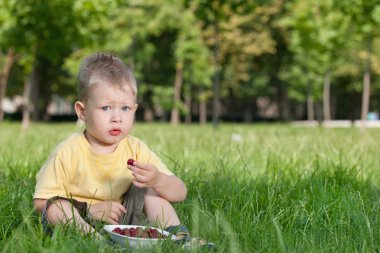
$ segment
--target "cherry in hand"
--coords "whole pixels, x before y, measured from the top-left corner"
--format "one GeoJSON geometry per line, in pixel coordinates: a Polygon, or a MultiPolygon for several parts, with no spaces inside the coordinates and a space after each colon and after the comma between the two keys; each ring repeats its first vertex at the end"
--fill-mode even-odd
{"type": "Polygon", "coordinates": [[[133,166],[135,161],[132,159],[128,159],[127,164],[133,166]]]}

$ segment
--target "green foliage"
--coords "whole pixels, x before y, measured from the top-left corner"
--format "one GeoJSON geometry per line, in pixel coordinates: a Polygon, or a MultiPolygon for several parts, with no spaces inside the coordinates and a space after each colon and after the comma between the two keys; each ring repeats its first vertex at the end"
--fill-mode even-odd
{"type": "MultiPolygon", "coordinates": [[[[212,77],[215,81],[216,75],[220,75],[221,82],[220,87],[220,96],[223,98],[233,98],[228,102],[234,104],[239,104],[250,103],[245,107],[250,107],[256,97],[272,95],[273,90],[271,80],[268,76],[270,71],[275,68],[271,62],[259,59],[268,54],[275,54],[276,50],[276,39],[273,31],[276,17],[281,11],[281,1],[273,1],[269,4],[255,2],[255,4],[246,2],[226,1],[221,3],[217,1],[191,1],[188,4],[203,25],[202,31],[204,42],[208,46],[210,53],[210,69],[214,73],[212,77]]],[[[209,91],[212,95],[214,91],[209,91]]],[[[273,70],[275,76],[276,70],[273,70]]]]}
{"type": "MultiPolygon", "coordinates": [[[[293,1],[288,3],[288,8],[291,15],[285,17],[281,20],[280,24],[290,29],[289,35],[289,48],[294,54],[294,61],[297,63],[289,68],[293,69],[282,75],[286,80],[290,80],[295,89],[291,89],[293,94],[297,93],[298,87],[304,86],[304,93],[306,90],[306,86],[311,83],[315,88],[316,94],[314,94],[315,98],[321,98],[322,90],[322,77],[328,71],[334,71],[345,63],[344,55],[349,45],[346,41],[352,37],[349,33],[350,23],[349,17],[343,14],[340,9],[334,5],[334,1],[325,0],[310,3],[303,1],[293,1]]],[[[294,97],[301,99],[300,93],[294,97]]]]}
{"type": "MultiPolygon", "coordinates": [[[[227,1],[181,0],[131,0],[127,1],[111,0],[62,0],[48,1],[26,0],[2,0],[0,4],[0,66],[3,66],[4,53],[11,47],[17,51],[17,62],[10,78],[11,93],[23,90],[24,83],[34,68],[39,68],[41,100],[48,101],[54,92],[73,100],[76,96],[75,82],[79,63],[84,56],[94,51],[108,51],[119,55],[134,71],[140,85],[139,97],[147,107],[157,106],[159,94],[152,93],[172,88],[175,78],[176,66],[181,65],[183,70],[182,101],[187,94],[196,99],[201,96],[203,101],[208,101],[214,95],[211,87],[215,74],[220,74],[222,101],[235,100],[244,101],[249,108],[257,97],[266,97],[277,104],[282,100],[297,104],[305,102],[307,85],[312,85],[315,101],[322,97],[322,82],[324,74],[328,72],[332,74],[332,85],[342,93],[347,92],[354,95],[362,90],[357,81],[362,78],[363,68],[371,61],[372,80],[372,110],[377,110],[379,87],[380,60],[378,46],[379,40],[380,8],[377,0],[354,0],[350,1],[328,0],[309,1],[297,0],[227,1]],[[156,85],[163,89],[153,89],[156,85]]],[[[164,102],[160,107],[170,110],[174,103],[164,102]]],[[[334,100],[338,94],[332,94],[334,100]]]]}
{"type": "Polygon", "coordinates": [[[4,34],[10,42],[8,43],[25,50],[28,48],[28,52],[33,55],[37,54],[46,59],[50,59],[53,63],[57,63],[60,59],[60,55],[56,52],[65,51],[66,47],[71,45],[74,38],[78,39],[78,33],[73,10],[73,1],[44,1],[25,0],[21,1],[7,1],[6,7],[15,21],[14,26],[10,27],[4,34]]]}
{"type": "Polygon", "coordinates": [[[34,78],[30,81],[32,89],[30,98],[34,108],[36,120],[46,108],[40,108],[42,104],[47,105],[53,93],[58,93],[68,97],[73,96],[74,91],[72,83],[66,81],[66,73],[61,69],[65,58],[76,48],[91,46],[93,41],[99,41],[97,34],[104,33],[103,26],[97,26],[96,21],[100,22],[102,17],[107,10],[106,5],[112,1],[90,1],[85,0],[75,1],[62,0],[52,1],[46,1],[26,0],[18,1],[9,0],[1,2],[3,9],[0,16],[8,21],[0,28],[0,37],[3,38],[0,42],[0,48],[14,48],[17,53],[18,63],[23,69],[23,81],[15,84],[22,88],[33,70],[34,78]]]}
{"type": "Polygon", "coordinates": [[[173,97],[173,90],[169,87],[155,86],[154,88],[153,86],[153,91],[154,95],[152,100],[155,107],[162,107],[159,109],[169,110],[171,109],[173,105],[172,104],[173,102],[171,98],[173,97]]]}

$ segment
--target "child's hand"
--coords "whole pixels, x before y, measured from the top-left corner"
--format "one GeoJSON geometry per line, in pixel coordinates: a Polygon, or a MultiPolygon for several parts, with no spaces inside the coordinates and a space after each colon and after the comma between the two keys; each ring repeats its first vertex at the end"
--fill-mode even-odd
{"type": "Polygon", "coordinates": [[[96,204],[92,204],[89,209],[89,213],[91,214],[94,219],[104,221],[110,224],[117,225],[120,217],[127,212],[124,206],[117,202],[113,201],[104,201],[96,204]]]}
{"type": "Polygon", "coordinates": [[[133,166],[128,160],[128,167],[132,172],[133,177],[132,181],[135,186],[141,188],[145,187],[146,188],[153,188],[159,186],[163,179],[164,174],[159,171],[154,165],[142,163],[141,162],[133,161],[133,166]]]}

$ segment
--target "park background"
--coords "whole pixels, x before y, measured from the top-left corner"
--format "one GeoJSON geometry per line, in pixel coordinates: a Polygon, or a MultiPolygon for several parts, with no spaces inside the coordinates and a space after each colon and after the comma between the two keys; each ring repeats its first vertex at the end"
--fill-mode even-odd
{"type": "Polygon", "coordinates": [[[0,90],[0,122],[4,118],[15,119],[24,118],[26,127],[29,118],[35,121],[75,120],[72,104],[77,98],[76,79],[79,63],[83,57],[94,51],[108,51],[120,56],[134,70],[139,86],[139,109],[136,118],[141,121],[171,121],[174,125],[180,122],[214,122],[230,121],[237,122],[312,120],[357,120],[378,119],[380,85],[379,81],[380,65],[380,6],[377,0],[361,0],[339,1],[329,0],[307,1],[298,0],[226,1],[176,1],[164,0],[154,1],[80,0],[76,1],[66,0],[43,1],[29,0],[1,0],[0,5],[0,65],[1,69],[0,90]]]}
{"type": "MultiPolygon", "coordinates": [[[[122,0],[0,0],[0,109],[0,252],[129,252],[108,241],[84,236],[69,227],[58,227],[52,236],[45,236],[32,203],[36,173],[58,143],[74,132],[83,131],[83,125],[77,124],[72,105],[77,98],[76,79],[79,64],[83,57],[95,51],[111,52],[121,57],[134,71],[139,85],[137,123],[132,131],[133,135],[144,140],[188,186],[188,196],[185,202],[175,204],[178,215],[194,236],[207,239],[218,245],[218,252],[378,252],[380,247],[380,129],[369,126],[378,126],[380,55],[380,2],[373,0],[266,0],[246,1],[122,0]],[[353,122],[363,122],[358,129],[353,122]]],[[[150,252],[183,252],[181,248],[169,244],[152,248],[150,252]]]]}

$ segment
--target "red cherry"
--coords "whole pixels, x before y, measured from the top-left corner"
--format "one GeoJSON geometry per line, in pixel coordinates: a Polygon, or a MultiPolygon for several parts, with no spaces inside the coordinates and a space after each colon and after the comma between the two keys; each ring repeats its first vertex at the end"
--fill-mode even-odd
{"type": "Polygon", "coordinates": [[[137,229],[133,228],[131,228],[130,231],[130,237],[137,237],[137,229]]]}
{"type": "Polygon", "coordinates": [[[122,230],[121,228],[117,227],[113,229],[112,232],[116,233],[121,234],[122,230]]]}
{"type": "Polygon", "coordinates": [[[128,165],[132,165],[133,166],[135,161],[132,159],[128,159],[127,163],[128,165]]]}
{"type": "Polygon", "coordinates": [[[158,231],[155,229],[150,228],[148,231],[148,232],[150,236],[150,238],[158,238],[158,231]]]}

